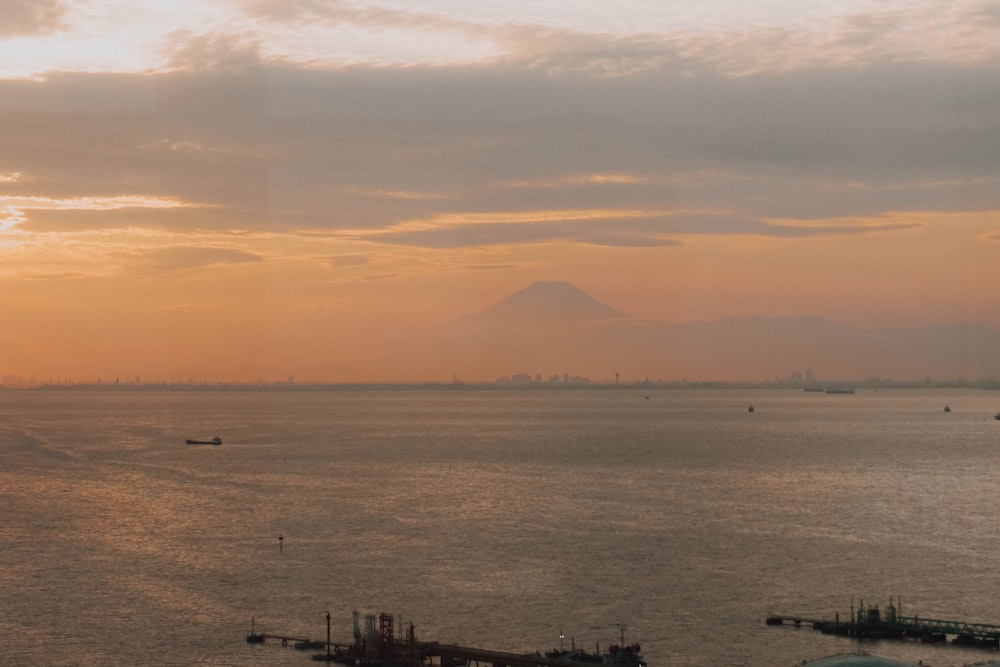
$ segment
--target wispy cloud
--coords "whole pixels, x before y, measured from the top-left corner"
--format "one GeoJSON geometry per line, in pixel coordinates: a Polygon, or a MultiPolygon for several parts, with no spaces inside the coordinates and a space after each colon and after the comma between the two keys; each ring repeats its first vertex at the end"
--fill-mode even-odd
{"type": "Polygon", "coordinates": [[[232,156],[240,158],[263,157],[262,152],[247,144],[235,145],[226,145],[193,138],[161,138],[137,147],[142,150],[163,151],[184,154],[216,156],[225,157],[232,156]]]}
{"type": "Polygon", "coordinates": [[[260,262],[263,258],[259,255],[235,248],[195,246],[170,246],[151,249],[143,253],[142,259],[146,271],[156,273],[196,269],[223,264],[241,264],[251,262],[260,262]]]}
{"type": "Polygon", "coordinates": [[[837,67],[864,67],[879,63],[986,63],[1000,54],[996,37],[997,11],[992,0],[957,0],[944,4],[930,0],[883,3],[846,2],[831,10],[832,3],[814,3],[783,12],[719,2],[704,8],[674,8],[635,2],[616,12],[603,5],[580,3],[571,14],[540,5],[512,12],[504,5],[470,8],[448,3],[428,5],[334,0],[236,0],[180,3],[175,12],[154,3],[137,3],[123,16],[117,3],[88,3],[86,11],[51,0],[2,0],[0,38],[62,31],[58,48],[35,47],[40,70],[30,71],[30,63],[20,67],[28,75],[63,69],[95,71],[100,62],[120,72],[132,61],[133,71],[176,69],[191,71],[250,71],[264,63],[301,63],[313,67],[359,65],[470,64],[595,77],[623,77],[671,74],[736,76],[837,67]],[[100,41],[111,30],[118,55],[100,41]]]}
{"type": "Polygon", "coordinates": [[[631,185],[648,183],[650,179],[644,175],[621,173],[594,173],[590,174],[571,174],[551,179],[517,180],[501,184],[506,187],[519,188],[555,188],[569,186],[631,185]]]}
{"type": "Polygon", "coordinates": [[[351,26],[363,32],[398,31],[492,44],[492,59],[553,72],[577,72],[603,76],[629,76],[653,72],[714,70],[739,75],[764,71],[786,71],[823,66],[855,66],[881,62],[981,62],[1000,53],[994,31],[996,7],[986,0],[960,0],[944,6],[934,1],[873,5],[846,4],[840,14],[802,13],[809,18],[798,21],[774,17],[744,24],[717,19],[699,27],[678,21],[683,27],[671,30],[667,21],[641,21],[641,10],[629,31],[610,31],[593,8],[580,7],[579,14],[592,14],[594,21],[566,21],[561,28],[550,21],[491,16],[485,12],[476,18],[458,17],[441,12],[383,7],[375,2],[349,3],[338,0],[247,0],[241,4],[248,15],[267,21],[297,25],[351,26]]]}
{"type": "Polygon", "coordinates": [[[245,36],[229,33],[198,33],[187,30],[180,30],[171,34],[163,49],[167,59],[165,65],[167,69],[190,71],[220,72],[232,74],[240,74],[259,69],[261,62],[259,40],[251,36],[245,36]]]}
{"type": "Polygon", "coordinates": [[[448,199],[449,195],[431,192],[424,192],[411,190],[366,189],[364,188],[359,188],[354,190],[357,195],[379,198],[407,200],[437,200],[448,199]]]}
{"type": "Polygon", "coordinates": [[[527,244],[558,240],[613,247],[666,247],[680,244],[684,237],[732,235],[788,238],[810,238],[896,232],[918,228],[920,224],[898,220],[879,220],[840,219],[820,220],[767,219],[748,217],[736,211],[706,209],[666,211],[648,210],[555,210],[488,213],[451,214],[430,219],[411,220],[374,232],[347,232],[350,236],[370,242],[438,248],[448,248],[527,244]]]}
{"type": "Polygon", "coordinates": [[[369,259],[367,256],[358,254],[349,254],[347,255],[341,255],[330,258],[330,265],[333,267],[338,268],[364,266],[369,263],[369,259]]]}
{"type": "Polygon", "coordinates": [[[29,209],[46,210],[111,210],[123,208],[175,208],[204,206],[167,197],[126,195],[120,196],[101,196],[64,198],[60,199],[46,197],[30,196],[0,195],[0,203],[21,210],[29,209]]]}
{"type": "Polygon", "coordinates": [[[43,34],[49,33],[59,28],[66,9],[59,0],[0,0],[0,38],[22,35],[43,34]]]}
{"type": "Polygon", "coordinates": [[[0,231],[11,231],[28,220],[30,211],[68,211],[91,212],[112,211],[126,209],[149,209],[210,208],[210,205],[187,202],[171,197],[133,195],[105,196],[90,196],[59,198],[25,195],[0,195],[0,231]]]}
{"type": "Polygon", "coordinates": [[[485,30],[486,26],[470,21],[458,19],[439,13],[432,13],[419,10],[401,10],[385,7],[373,2],[346,2],[342,0],[241,0],[241,4],[247,13],[271,20],[299,24],[321,21],[332,24],[348,23],[359,27],[372,29],[405,28],[435,32],[454,30],[462,31],[485,30]]]}

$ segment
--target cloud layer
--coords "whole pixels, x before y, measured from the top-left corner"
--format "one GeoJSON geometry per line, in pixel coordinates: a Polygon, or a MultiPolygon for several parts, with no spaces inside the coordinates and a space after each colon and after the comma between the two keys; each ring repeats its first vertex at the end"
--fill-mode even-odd
{"type": "MultiPolygon", "coordinates": [[[[263,63],[225,41],[208,45],[200,41],[183,58],[209,68],[140,75],[60,74],[38,81],[0,80],[0,137],[7,148],[0,158],[0,173],[21,175],[0,185],[7,197],[174,198],[204,210],[160,217],[160,223],[177,229],[319,230],[357,234],[372,242],[426,243],[430,247],[528,242],[557,238],[592,243],[669,245],[683,235],[725,233],[802,236],[804,228],[775,225],[773,219],[863,218],[910,210],[969,211],[999,208],[1000,92],[994,66],[933,63],[886,64],[857,71],[832,68],[728,77],[714,74],[692,77],[666,69],[612,78],[502,66],[300,68],[263,63]],[[414,231],[418,221],[445,217],[451,222],[414,231]],[[520,222],[549,210],[567,211],[555,219],[520,222]],[[592,210],[629,212],[591,215],[592,210]]],[[[26,230],[64,228],[68,216],[35,211],[21,223],[26,230]]],[[[92,215],[76,219],[79,226],[129,226],[130,215],[92,215]]],[[[837,225],[827,232],[859,230],[837,225]]]]}
{"type": "Polygon", "coordinates": [[[911,322],[921,317],[1000,323],[990,286],[1000,279],[1000,78],[1000,6],[996,1],[921,2],[769,3],[773,16],[755,6],[712,0],[698,10],[672,15],[658,3],[624,0],[628,13],[582,2],[571,17],[539,2],[512,16],[507,3],[454,4],[445,0],[418,10],[399,2],[236,0],[176,3],[175,12],[141,2],[124,18],[101,0],[82,6],[0,0],[0,57],[26,65],[0,83],[0,281],[9,281],[3,306],[24,326],[24,340],[41,334],[47,311],[129,317],[131,307],[148,308],[150,331],[170,326],[163,313],[222,310],[250,351],[275,338],[282,349],[308,350],[299,337],[344,336],[340,350],[477,309],[538,279],[564,279],[601,294],[628,312],[682,319],[771,314],[911,322]],[[65,297],[70,279],[91,278],[87,294],[65,297]]]}

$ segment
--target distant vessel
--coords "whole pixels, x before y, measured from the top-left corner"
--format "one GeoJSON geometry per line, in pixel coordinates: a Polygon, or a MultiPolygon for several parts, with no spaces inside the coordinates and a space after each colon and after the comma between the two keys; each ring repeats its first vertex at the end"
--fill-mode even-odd
{"type": "Polygon", "coordinates": [[[192,445],[215,445],[217,446],[222,444],[222,440],[218,435],[210,440],[205,440],[187,439],[185,444],[192,445]]]}
{"type": "Polygon", "coordinates": [[[946,405],[944,407],[944,412],[951,412],[951,410],[950,406],[946,405]]]}
{"type": "Polygon", "coordinates": [[[748,408],[748,412],[751,413],[752,413],[756,410],[755,409],[753,405],[750,405],[748,408]]]}
{"type": "Polygon", "coordinates": [[[994,419],[999,420],[1000,420],[1000,413],[998,413],[994,415],[994,419]]]}
{"type": "Polygon", "coordinates": [[[840,388],[832,387],[826,389],[825,392],[827,394],[854,394],[856,389],[852,388],[840,388]]]}

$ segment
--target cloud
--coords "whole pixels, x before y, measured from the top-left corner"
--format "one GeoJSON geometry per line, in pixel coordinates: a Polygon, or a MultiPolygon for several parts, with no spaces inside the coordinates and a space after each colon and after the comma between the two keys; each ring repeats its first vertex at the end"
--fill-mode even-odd
{"type": "MultiPolygon", "coordinates": [[[[362,241],[447,248],[560,240],[612,246],[667,247],[686,234],[748,234],[791,237],[867,233],[871,229],[831,224],[824,229],[773,222],[870,218],[901,210],[975,211],[1000,209],[1000,89],[994,60],[897,62],[889,58],[848,68],[837,65],[725,75],[722,70],[688,65],[715,57],[690,51],[695,42],[538,32],[536,51],[472,65],[389,67],[307,67],[263,58],[260,43],[234,35],[176,34],[169,71],[131,75],[60,74],[38,81],[0,81],[0,195],[53,201],[127,197],[199,203],[183,209],[50,210],[18,208],[4,219],[22,229],[88,229],[150,225],[173,230],[244,230],[331,234],[362,241]],[[638,216],[607,215],[523,222],[536,211],[623,211],[648,212],[638,216]],[[626,67],[628,76],[584,65],[618,57],[648,61],[649,67],[626,67]],[[487,213],[498,217],[471,226],[468,222],[487,213]],[[410,222],[437,221],[425,229],[410,222]],[[460,226],[439,223],[462,218],[460,226]]],[[[839,34],[859,45],[869,39],[888,17],[846,18],[839,34]]],[[[299,3],[287,11],[356,11],[337,3],[299,3]]],[[[754,33],[763,44],[792,37],[754,33]]],[[[382,15],[389,22],[408,18],[382,15]]]]}
{"type": "MultiPolygon", "coordinates": [[[[169,197],[141,195],[54,197],[31,195],[0,195],[0,232],[10,232],[16,228],[32,226],[35,230],[58,228],[60,219],[72,227],[74,218],[78,222],[93,219],[107,219],[106,226],[113,220],[116,213],[125,211],[132,220],[142,216],[135,211],[151,211],[158,212],[176,209],[205,207],[206,206],[169,197]]],[[[86,223],[76,226],[94,226],[86,223]]]]}
{"type": "Polygon", "coordinates": [[[385,230],[358,234],[356,238],[369,242],[436,248],[450,248],[564,241],[612,247],[667,247],[679,245],[684,237],[737,235],[794,239],[871,234],[912,230],[921,227],[918,223],[893,220],[860,220],[844,219],[822,220],[771,220],[748,217],[734,211],[693,210],[667,211],[643,210],[620,211],[584,210],[450,215],[435,219],[408,221],[385,230]]]}
{"type": "Polygon", "coordinates": [[[197,34],[185,29],[171,34],[164,49],[167,59],[167,69],[190,71],[221,72],[231,74],[242,74],[258,70],[261,64],[258,41],[233,34],[197,34]]]}
{"type": "MultiPolygon", "coordinates": [[[[440,13],[389,8],[372,3],[345,2],[341,0],[242,0],[241,6],[248,15],[272,22],[283,23],[300,27],[321,24],[340,27],[345,26],[356,32],[370,33],[407,31],[413,33],[428,33],[439,39],[446,34],[469,40],[489,40],[493,35],[506,33],[509,28],[493,26],[440,13]]],[[[522,30],[528,30],[529,26],[518,26],[522,30]]]]}
{"type": "Polygon", "coordinates": [[[17,276],[19,280],[45,281],[51,280],[58,282],[80,279],[91,277],[90,274],[79,272],[55,272],[39,271],[20,272],[17,276]]]}
{"type": "Polygon", "coordinates": [[[151,249],[141,256],[147,272],[156,273],[196,269],[221,264],[238,264],[263,261],[262,257],[256,254],[232,248],[194,246],[170,246],[151,249]]]}
{"type": "Polygon", "coordinates": [[[337,268],[363,266],[369,263],[368,257],[364,255],[354,254],[335,256],[330,259],[330,266],[337,268]]]}
{"type": "MultiPolygon", "coordinates": [[[[890,62],[983,62],[1000,54],[1000,46],[995,38],[996,8],[989,0],[957,0],[944,6],[937,2],[916,2],[847,7],[836,13],[819,11],[798,22],[782,19],[780,13],[758,15],[759,20],[743,23],[717,16],[706,25],[670,28],[669,11],[657,14],[663,21],[640,23],[641,18],[618,17],[619,32],[609,28],[603,10],[584,7],[559,23],[538,18],[532,23],[532,12],[501,17],[472,13],[462,18],[440,12],[382,7],[374,3],[345,2],[338,0],[245,0],[240,5],[248,15],[267,22],[312,29],[318,24],[369,35],[388,33],[408,36],[408,42],[449,39],[454,43],[453,53],[466,54],[465,63],[483,54],[467,45],[489,43],[489,61],[553,74],[584,73],[594,76],[628,76],[649,72],[680,71],[688,73],[712,71],[728,75],[797,70],[831,66],[853,67],[890,62]]],[[[429,49],[434,55],[426,60],[441,62],[436,50],[429,49]]],[[[462,54],[450,61],[462,62],[462,54]]]]}
{"type": "Polygon", "coordinates": [[[803,238],[858,235],[906,231],[918,229],[923,225],[913,222],[869,221],[835,220],[806,222],[786,220],[786,221],[761,221],[763,234],[786,238],[803,238]]]}
{"type": "Polygon", "coordinates": [[[663,229],[649,229],[645,222],[665,218],[665,214],[654,211],[626,210],[536,210],[531,211],[453,214],[427,219],[406,221],[389,229],[358,235],[360,239],[374,242],[442,248],[517,244],[556,240],[567,240],[591,244],[613,246],[673,246],[677,241],[662,237],[663,229]]]}
{"type": "Polygon", "coordinates": [[[586,225],[575,225],[565,222],[536,225],[494,223],[457,228],[453,227],[418,230],[402,230],[376,234],[362,234],[353,238],[372,242],[440,249],[538,243],[557,240],[596,245],[620,247],[662,247],[676,245],[677,241],[621,227],[615,227],[612,221],[595,220],[586,225]]]}
{"type": "Polygon", "coordinates": [[[60,27],[62,19],[65,13],[65,8],[59,0],[0,0],[0,39],[15,36],[50,33],[60,27]]]}
{"type": "Polygon", "coordinates": [[[504,271],[516,268],[519,265],[513,264],[471,264],[469,265],[464,265],[457,267],[463,270],[476,271],[504,271]]]}
{"type": "Polygon", "coordinates": [[[713,73],[729,76],[813,70],[819,68],[862,68],[891,63],[986,63],[1000,56],[1000,43],[996,39],[996,4],[982,0],[961,0],[943,5],[933,2],[871,8],[794,24],[777,21],[763,25],[737,26],[733,24],[710,31],[689,29],[670,32],[623,35],[530,29],[511,30],[510,59],[530,62],[531,66],[558,72],[586,72],[594,75],[623,76],[656,72],[675,71],[697,76],[713,73]]]}

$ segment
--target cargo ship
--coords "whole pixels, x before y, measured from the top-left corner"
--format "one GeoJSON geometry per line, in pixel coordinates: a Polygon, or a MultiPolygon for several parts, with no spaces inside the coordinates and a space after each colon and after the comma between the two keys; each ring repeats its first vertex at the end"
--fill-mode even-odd
{"type": "Polygon", "coordinates": [[[213,445],[217,446],[222,444],[222,440],[218,435],[209,440],[186,439],[186,444],[191,445],[213,445]]]}

